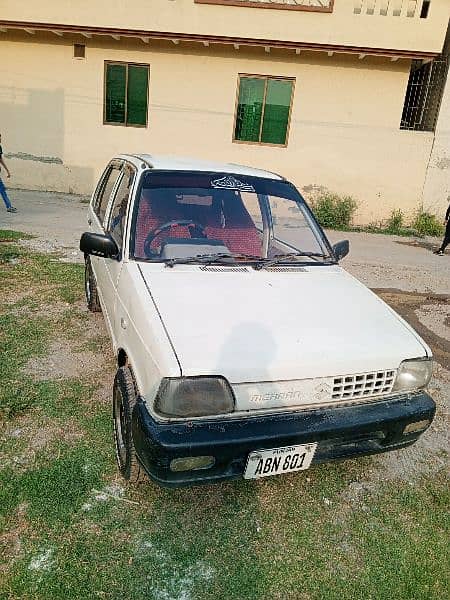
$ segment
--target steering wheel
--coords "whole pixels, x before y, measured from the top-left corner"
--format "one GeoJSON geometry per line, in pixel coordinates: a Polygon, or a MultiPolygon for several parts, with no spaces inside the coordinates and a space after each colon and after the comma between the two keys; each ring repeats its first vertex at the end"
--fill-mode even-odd
{"type": "Polygon", "coordinates": [[[200,224],[192,220],[172,220],[150,231],[147,236],[144,243],[144,252],[147,257],[151,258],[157,256],[157,252],[151,249],[151,245],[156,237],[166,230],[171,228],[174,226],[184,226],[189,228],[190,238],[196,237],[207,238],[207,236],[204,227],[200,224]]]}

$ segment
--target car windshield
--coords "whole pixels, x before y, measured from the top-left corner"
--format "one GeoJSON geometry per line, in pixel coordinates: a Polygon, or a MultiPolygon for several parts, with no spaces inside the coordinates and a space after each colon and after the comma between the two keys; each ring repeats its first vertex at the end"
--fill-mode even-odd
{"type": "Polygon", "coordinates": [[[134,210],[130,239],[132,256],[140,260],[190,262],[219,259],[250,261],[291,262],[299,260],[320,261],[330,257],[327,244],[298,191],[287,181],[221,173],[171,172],[153,171],[143,175],[134,210]]]}

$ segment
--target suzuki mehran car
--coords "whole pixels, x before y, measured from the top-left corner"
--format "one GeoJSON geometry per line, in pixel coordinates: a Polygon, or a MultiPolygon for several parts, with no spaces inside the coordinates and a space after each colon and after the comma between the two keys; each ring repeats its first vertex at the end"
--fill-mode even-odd
{"type": "Polygon", "coordinates": [[[241,478],[251,479],[303,470],[321,462],[383,452],[410,446],[428,428],[435,414],[435,403],[425,391],[432,372],[431,350],[415,331],[390,308],[337,263],[348,251],[348,241],[341,242],[332,247],[298,190],[278,174],[241,166],[143,155],[119,155],[108,164],[93,195],[88,212],[89,231],[83,234],[79,245],[85,256],[86,296],[90,310],[103,312],[118,364],[111,398],[118,467],[124,478],[135,481],[146,475],[162,486],[178,486],[241,478]]]}

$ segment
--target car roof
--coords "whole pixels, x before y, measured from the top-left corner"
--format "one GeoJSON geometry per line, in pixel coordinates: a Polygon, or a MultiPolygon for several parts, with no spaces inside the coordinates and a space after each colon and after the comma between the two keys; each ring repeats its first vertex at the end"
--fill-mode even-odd
{"type": "Polygon", "coordinates": [[[117,158],[131,159],[143,161],[151,168],[161,170],[197,171],[206,172],[233,173],[232,174],[252,176],[271,179],[284,180],[281,176],[272,172],[232,163],[224,163],[202,160],[186,157],[143,154],[122,154],[117,158]]]}

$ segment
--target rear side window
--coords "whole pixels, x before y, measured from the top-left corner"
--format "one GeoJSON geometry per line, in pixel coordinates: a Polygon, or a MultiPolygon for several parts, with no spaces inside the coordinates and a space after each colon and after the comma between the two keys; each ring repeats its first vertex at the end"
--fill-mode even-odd
{"type": "Polygon", "coordinates": [[[134,179],[134,170],[126,164],[123,170],[123,176],[118,187],[111,210],[109,221],[108,231],[117,244],[120,250],[122,249],[123,243],[123,239],[126,223],[126,217],[130,195],[130,193],[134,179]]]}
{"type": "Polygon", "coordinates": [[[94,211],[98,217],[101,224],[103,224],[109,200],[115,184],[121,172],[120,166],[116,165],[111,165],[107,170],[100,187],[99,192],[94,205],[94,211]]]}

